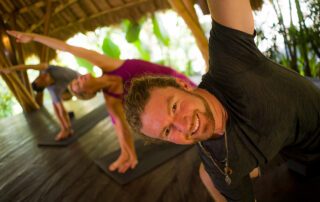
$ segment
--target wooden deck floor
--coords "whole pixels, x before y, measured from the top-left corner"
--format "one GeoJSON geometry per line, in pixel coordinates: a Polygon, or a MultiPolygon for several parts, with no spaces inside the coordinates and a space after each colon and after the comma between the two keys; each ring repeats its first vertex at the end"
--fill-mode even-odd
{"type": "MultiPolygon", "coordinates": [[[[80,201],[89,202],[94,201],[115,202],[151,202],[155,201],[176,202],[203,202],[212,201],[204,187],[201,183],[198,174],[199,159],[195,148],[189,150],[160,166],[147,174],[124,186],[118,185],[98,169],[93,160],[113,151],[118,148],[116,136],[108,117],[99,123],[75,143],[65,148],[43,147],[37,147],[37,137],[44,134],[48,127],[52,127],[53,118],[50,113],[38,112],[26,116],[20,115],[0,120],[0,201],[80,201]]],[[[288,172],[285,164],[275,164],[272,171],[266,170],[266,175],[255,182],[255,191],[258,201],[315,201],[317,195],[316,190],[320,191],[320,184],[319,179],[305,180],[297,177],[288,172]]],[[[66,107],[75,111],[76,116],[81,116],[95,107],[101,100],[97,99],[96,101],[77,103],[66,107]]]]}

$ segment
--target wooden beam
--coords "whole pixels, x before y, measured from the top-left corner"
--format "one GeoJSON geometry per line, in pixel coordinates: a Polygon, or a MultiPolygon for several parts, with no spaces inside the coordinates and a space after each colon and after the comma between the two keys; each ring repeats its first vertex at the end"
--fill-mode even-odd
{"type": "MultiPolygon", "coordinates": [[[[14,52],[16,59],[17,64],[13,64],[15,65],[20,64],[25,64],[24,57],[22,49],[22,45],[21,43],[17,43],[15,40],[12,40],[12,44],[15,50],[14,52]]],[[[26,70],[22,71],[19,71],[17,72],[23,84],[26,88],[26,89],[33,97],[33,91],[30,84],[27,72],[26,70]]],[[[16,15],[13,19],[13,27],[15,30],[19,30],[18,29],[16,21],[16,15]]]]}
{"type": "MultiPolygon", "coordinates": [[[[32,10],[39,9],[46,6],[46,2],[44,1],[38,1],[34,3],[23,7],[18,9],[18,10],[13,13],[18,15],[26,13],[31,11],[32,10]]],[[[52,3],[61,1],[59,0],[51,0],[52,3]]]]}
{"type": "Polygon", "coordinates": [[[64,26],[58,27],[50,32],[53,34],[58,32],[63,29],[65,29],[72,26],[83,23],[84,22],[88,20],[92,20],[93,19],[101,16],[105,14],[115,12],[125,8],[129,8],[133,6],[135,6],[142,3],[148,2],[148,0],[139,0],[132,2],[128,3],[123,6],[121,6],[113,8],[108,9],[92,15],[91,16],[79,19],[77,21],[71,22],[64,26]]]}
{"type": "MultiPolygon", "coordinates": [[[[52,7],[51,0],[46,0],[46,14],[43,20],[44,20],[45,24],[44,26],[44,30],[43,34],[46,35],[48,35],[49,28],[51,16],[52,13],[51,10],[52,7]]],[[[40,56],[40,62],[43,63],[48,63],[48,52],[49,50],[47,46],[43,45],[42,48],[40,56]]],[[[43,93],[37,93],[36,97],[36,101],[38,105],[42,106],[43,104],[43,93]]],[[[41,74],[40,71],[39,74],[41,74]]]]}
{"type": "Polygon", "coordinates": [[[38,9],[45,6],[46,5],[44,1],[40,1],[36,2],[33,4],[23,7],[18,10],[16,14],[21,14],[26,13],[32,11],[30,10],[38,9]]]}
{"type": "MultiPolygon", "coordinates": [[[[39,109],[39,107],[35,101],[32,95],[25,87],[19,78],[17,73],[13,72],[15,73],[7,74],[1,74],[1,75],[3,79],[6,83],[10,90],[13,94],[21,106],[24,110],[24,111],[29,112],[34,110],[39,109]]],[[[0,45],[1,50],[5,50],[2,52],[0,52],[0,60],[3,66],[0,67],[0,68],[12,66],[11,62],[7,56],[6,58],[5,51],[6,47],[5,43],[7,43],[6,39],[4,37],[4,44],[3,42],[2,44],[3,40],[1,40],[0,45]]],[[[1,36],[0,34],[1,38],[7,34],[2,29],[0,30],[1,36]]]]}
{"type": "MultiPolygon", "coordinates": [[[[70,6],[78,1],[79,0],[69,0],[67,3],[63,4],[61,4],[55,8],[54,12],[51,14],[53,18],[53,16],[54,16],[63,10],[70,6]]],[[[28,32],[32,32],[40,26],[45,22],[45,19],[41,19],[38,23],[34,24],[30,27],[31,28],[26,31],[28,32]]]]}
{"type": "MultiPolygon", "coordinates": [[[[51,18],[51,14],[52,4],[51,0],[46,0],[47,5],[46,8],[46,14],[44,18],[44,22],[45,22],[44,26],[44,30],[43,34],[46,35],[48,35],[50,22],[51,18]]],[[[48,61],[48,50],[49,50],[47,46],[43,45],[42,47],[42,51],[40,57],[40,59],[41,63],[45,62],[46,64],[48,61]]]]}

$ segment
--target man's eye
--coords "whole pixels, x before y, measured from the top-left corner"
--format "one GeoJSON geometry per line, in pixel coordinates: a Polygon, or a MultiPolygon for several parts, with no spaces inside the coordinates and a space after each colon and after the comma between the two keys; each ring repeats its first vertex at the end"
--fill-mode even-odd
{"type": "Polygon", "coordinates": [[[170,128],[166,128],[164,132],[165,137],[167,137],[170,133],[170,128]]]}
{"type": "Polygon", "coordinates": [[[177,108],[177,104],[175,103],[172,107],[172,112],[175,112],[177,108]]]}

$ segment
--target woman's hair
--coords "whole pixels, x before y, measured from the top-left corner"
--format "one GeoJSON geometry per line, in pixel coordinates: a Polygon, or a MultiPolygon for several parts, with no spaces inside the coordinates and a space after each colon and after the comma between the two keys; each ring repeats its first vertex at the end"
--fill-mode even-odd
{"type": "Polygon", "coordinates": [[[92,98],[96,96],[97,92],[91,93],[80,92],[76,92],[72,89],[71,84],[68,86],[69,91],[75,96],[79,99],[83,100],[87,100],[92,98]]]}

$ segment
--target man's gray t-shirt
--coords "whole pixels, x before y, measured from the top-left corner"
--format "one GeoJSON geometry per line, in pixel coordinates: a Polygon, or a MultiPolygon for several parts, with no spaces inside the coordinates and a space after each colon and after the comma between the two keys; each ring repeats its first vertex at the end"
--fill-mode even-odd
{"type": "Polygon", "coordinates": [[[62,93],[66,90],[71,81],[79,76],[79,73],[71,69],[58,66],[50,65],[49,65],[47,69],[43,71],[43,73],[47,73],[51,76],[54,81],[55,82],[51,85],[47,87],[48,90],[51,96],[53,104],[54,103],[61,102],[61,97],[62,93]]]}

